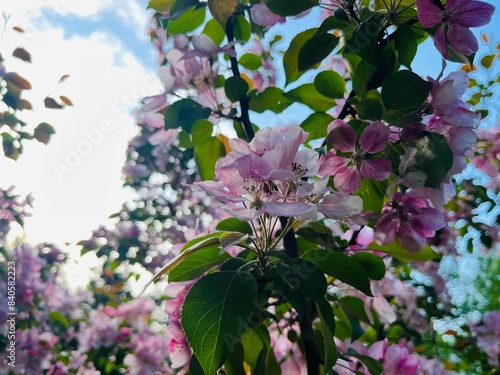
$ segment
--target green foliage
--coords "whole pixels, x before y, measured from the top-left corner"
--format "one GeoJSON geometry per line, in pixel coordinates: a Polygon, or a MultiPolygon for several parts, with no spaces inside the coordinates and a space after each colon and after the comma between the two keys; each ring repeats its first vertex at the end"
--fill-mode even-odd
{"type": "Polygon", "coordinates": [[[299,14],[309,9],[318,4],[318,0],[265,0],[265,3],[270,10],[274,13],[283,16],[294,16],[299,14]]]}
{"type": "Polygon", "coordinates": [[[182,308],[182,325],[190,345],[205,374],[214,374],[222,365],[228,356],[234,349],[234,345],[238,342],[248,326],[257,301],[257,286],[255,280],[251,275],[241,272],[229,272],[225,271],[207,275],[198,281],[188,292],[182,308]]]}

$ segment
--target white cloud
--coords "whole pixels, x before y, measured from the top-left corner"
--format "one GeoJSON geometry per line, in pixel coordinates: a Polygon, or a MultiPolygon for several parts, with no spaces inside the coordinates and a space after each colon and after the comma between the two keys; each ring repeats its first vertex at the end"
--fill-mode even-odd
{"type": "MultiPolygon", "coordinates": [[[[112,35],[96,31],[89,38],[77,37],[64,39],[64,31],[60,28],[55,29],[41,28],[27,47],[32,56],[33,64],[28,64],[14,58],[6,59],[7,68],[24,76],[32,83],[34,89],[25,96],[35,107],[33,112],[22,113],[23,118],[32,125],[44,121],[56,126],[57,133],[47,147],[34,141],[26,143],[25,150],[19,161],[13,162],[0,157],[0,186],[17,185],[20,192],[33,192],[35,199],[33,217],[27,220],[26,228],[29,241],[75,242],[89,237],[91,230],[102,224],[111,213],[116,212],[129,195],[121,187],[121,171],[128,141],[137,131],[130,111],[139,98],[160,92],[162,88],[152,73],[147,71],[133,54],[127,52],[122,44],[112,35]],[[63,110],[45,109],[42,100],[49,94],[56,99],[58,95],[65,95],[73,101],[75,107],[68,107],[63,110]],[[59,78],[64,74],[70,74],[70,78],[59,85],[59,78]]],[[[4,51],[14,48],[12,44],[12,30],[8,28],[0,42],[0,50],[6,58],[8,54],[4,51]]]]}

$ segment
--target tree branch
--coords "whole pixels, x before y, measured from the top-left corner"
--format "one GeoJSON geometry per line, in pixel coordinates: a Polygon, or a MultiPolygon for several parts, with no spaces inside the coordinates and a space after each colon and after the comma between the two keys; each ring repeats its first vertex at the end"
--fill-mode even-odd
{"type": "MultiPolygon", "coordinates": [[[[241,119],[248,141],[252,140],[255,134],[249,117],[249,107],[250,99],[247,95],[244,98],[240,99],[241,119]]],[[[232,20],[234,16],[230,16],[226,23],[226,32],[229,43],[234,41],[234,30],[232,20]]],[[[236,57],[230,57],[231,67],[232,72],[234,77],[241,77],[238,64],[236,57]]],[[[232,46],[233,50],[235,50],[234,45],[232,46]]]]}

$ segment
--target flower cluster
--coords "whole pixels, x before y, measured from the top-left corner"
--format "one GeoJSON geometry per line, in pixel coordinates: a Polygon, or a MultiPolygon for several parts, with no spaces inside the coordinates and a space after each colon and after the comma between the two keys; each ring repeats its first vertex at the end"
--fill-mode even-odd
{"type": "Polygon", "coordinates": [[[471,27],[479,27],[488,24],[495,9],[493,5],[481,1],[469,0],[447,0],[444,5],[438,6],[440,3],[430,0],[417,0],[416,2],[419,22],[426,28],[438,27],[434,36],[434,43],[439,52],[447,59],[449,56],[447,45],[451,45],[456,50],[464,55],[468,56],[478,51],[478,44],[476,38],[469,29],[471,27]]]}
{"type": "Polygon", "coordinates": [[[217,162],[216,169],[217,180],[197,183],[198,186],[222,202],[232,204],[226,209],[241,220],[253,220],[265,214],[273,216],[294,217],[300,220],[314,219],[318,217],[318,212],[329,218],[345,218],[358,214],[362,208],[362,200],[358,197],[335,192],[327,187],[328,178],[307,180],[317,175],[320,167],[318,154],[309,148],[299,149],[300,145],[307,139],[308,134],[297,127],[286,127],[284,128],[269,128],[259,131],[250,143],[237,139],[230,140],[229,144],[232,150],[228,155],[217,162]]]}

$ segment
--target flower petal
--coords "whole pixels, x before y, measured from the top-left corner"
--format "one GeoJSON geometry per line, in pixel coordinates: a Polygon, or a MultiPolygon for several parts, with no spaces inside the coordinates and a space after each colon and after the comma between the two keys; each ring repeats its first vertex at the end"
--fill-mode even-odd
{"type": "Polygon", "coordinates": [[[276,216],[293,217],[302,220],[314,219],[317,218],[317,213],[316,208],[314,205],[303,202],[265,202],[262,207],[262,210],[271,215],[276,216]]]}
{"type": "Polygon", "coordinates": [[[435,26],[441,22],[443,17],[443,13],[437,6],[433,4],[432,0],[416,0],[417,12],[418,18],[420,22],[424,28],[430,28],[435,26]]]}
{"type": "Polygon", "coordinates": [[[372,154],[377,153],[383,150],[387,144],[391,133],[390,128],[380,121],[372,122],[368,127],[366,127],[360,136],[359,141],[360,146],[364,151],[372,154]]]}
{"type": "Polygon", "coordinates": [[[342,120],[337,120],[333,122],[333,127],[328,136],[328,140],[332,146],[342,152],[354,152],[357,140],[357,136],[355,132],[350,125],[342,120]]]}
{"type": "Polygon", "coordinates": [[[468,28],[457,25],[450,25],[447,35],[447,38],[451,46],[452,46],[459,52],[467,56],[478,51],[479,47],[476,37],[474,35],[468,28]]]}
{"type": "Polygon", "coordinates": [[[459,0],[448,0],[444,6],[448,10],[456,12],[455,18],[455,22],[460,25],[468,28],[471,27],[476,27],[483,26],[489,23],[495,8],[493,5],[481,1],[459,0]]]}
{"type": "Polygon", "coordinates": [[[334,186],[340,191],[347,194],[350,194],[356,191],[359,187],[361,183],[361,177],[360,173],[355,165],[347,166],[339,171],[334,178],[334,186]]]}
{"type": "Polygon", "coordinates": [[[363,207],[363,203],[361,198],[357,196],[351,196],[340,193],[334,192],[324,197],[321,203],[317,205],[319,211],[329,218],[337,219],[350,217],[356,215],[362,211],[363,207]]]}
{"type": "Polygon", "coordinates": [[[435,35],[434,36],[434,42],[435,46],[437,49],[445,59],[447,59],[449,55],[448,54],[447,44],[444,30],[444,26],[440,26],[436,31],[435,35]]]}
{"type": "Polygon", "coordinates": [[[363,161],[360,170],[361,175],[366,178],[382,181],[388,178],[390,174],[391,170],[391,162],[386,158],[377,158],[373,159],[368,159],[363,161]]]}

